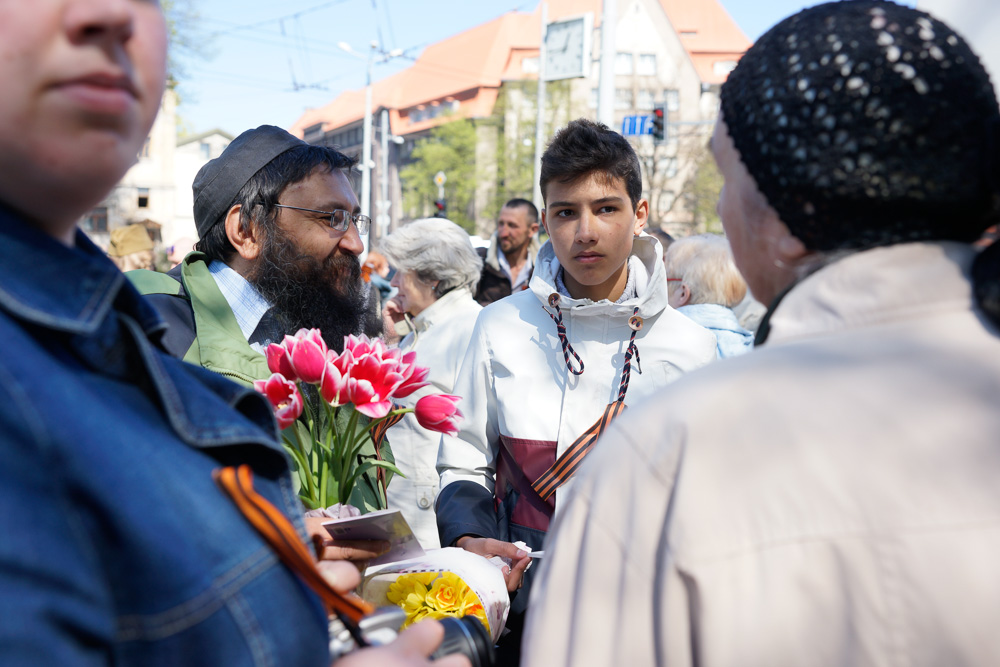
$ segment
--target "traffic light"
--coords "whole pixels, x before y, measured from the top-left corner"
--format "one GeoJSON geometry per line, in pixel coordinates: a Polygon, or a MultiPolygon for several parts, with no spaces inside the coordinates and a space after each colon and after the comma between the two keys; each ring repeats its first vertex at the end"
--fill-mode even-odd
{"type": "Polygon", "coordinates": [[[652,120],[652,135],[654,143],[662,143],[665,139],[665,107],[663,103],[654,105],[652,120]]]}
{"type": "Polygon", "coordinates": [[[447,218],[447,205],[445,199],[438,199],[434,201],[435,210],[434,217],[439,218],[447,218]]]}

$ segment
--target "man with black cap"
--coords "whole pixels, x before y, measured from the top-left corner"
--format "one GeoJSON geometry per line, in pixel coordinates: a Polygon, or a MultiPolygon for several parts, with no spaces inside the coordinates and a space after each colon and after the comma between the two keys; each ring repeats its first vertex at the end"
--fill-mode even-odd
{"type": "MultiPolygon", "coordinates": [[[[319,328],[330,349],[342,350],[344,335],[362,333],[367,322],[366,295],[358,258],[363,249],[361,234],[367,233],[371,219],[359,214],[359,204],[346,175],[356,161],[333,148],[310,145],[277,127],[266,125],[241,133],[219,157],[204,165],[193,182],[195,220],[200,239],[195,250],[166,275],[139,270],[126,274],[170,324],[162,344],[169,353],[247,385],[271,375],[263,353],[267,346],[302,328],[319,328]]],[[[381,492],[372,474],[359,487],[351,503],[365,509],[374,507],[381,492]]]]}

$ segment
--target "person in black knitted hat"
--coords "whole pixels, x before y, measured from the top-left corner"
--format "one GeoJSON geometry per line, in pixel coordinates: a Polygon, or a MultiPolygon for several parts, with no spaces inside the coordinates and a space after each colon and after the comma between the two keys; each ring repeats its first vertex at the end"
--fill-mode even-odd
{"type": "MultiPolygon", "coordinates": [[[[987,73],[967,44],[952,29],[928,15],[892,3],[855,1],[831,11],[825,5],[801,12],[772,28],[745,56],[724,85],[721,96],[722,118],[716,135],[725,134],[765,202],[805,251],[857,250],[920,240],[976,241],[997,220],[1000,185],[1000,111],[987,73]]],[[[764,292],[757,297],[770,300],[776,295],[764,292]]]]}
{"type": "Polygon", "coordinates": [[[1000,545],[1000,317],[998,244],[981,251],[975,241],[998,218],[998,104],[986,72],[962,37],[924,12],[884,2],[852,1],[815,6],[777,24],[746,53],[721,89],[721,115],[711,142],[724,182],[718,209],[737,262],[756,298],[772,306],[755,351],[687,375],[615,422],[582,465],[548,535],[526,626],[525,665],[877,665],[904,661],[930,665],[992,665],[1000,653],[1000,592],[991,555],[1000,545]]]}

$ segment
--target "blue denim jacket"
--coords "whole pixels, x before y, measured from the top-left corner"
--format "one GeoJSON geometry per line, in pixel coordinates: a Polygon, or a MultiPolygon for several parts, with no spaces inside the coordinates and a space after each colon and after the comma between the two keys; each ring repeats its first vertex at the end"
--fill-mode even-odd
{"type": "Polygon", "coordinates": [[[218,466],[246,462],[254,468],[256,488],[291,516],[301,516],[269,406],[261,397],[210,372],[165,356],[149,342],[164,331],[160,319],[114,266],[79,232],[76,248],[68,248],[35,230],[13,213],[0,211],[0,665],[329,665],[326,622],[319,601],[275,556],[212,481],[211,471],[218,466]]]}

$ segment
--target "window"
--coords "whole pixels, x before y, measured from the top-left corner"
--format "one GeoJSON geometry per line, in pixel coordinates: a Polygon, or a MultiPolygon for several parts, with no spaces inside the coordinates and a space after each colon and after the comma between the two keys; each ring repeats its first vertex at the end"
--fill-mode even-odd
{"type": "Polygon", "coordinates": [[[85,233],[91,234],[98,233],[106,233],[108,230],[108,211],[107,207],[97,207],[90,212],[81,222],[81,226],[85,233]]]}
{"type": "Polygon", "coordinates": [[[207,142],[200,142],[199,147],[200,154],[202,159],[207,160],[211,159],[211,145],[207,142]]]}
{"type": "Polygon", "coordinates": [[[656,75],[657,71],[656,54],[640,54],[638,59],[637,74],[644,76],[651,76],[656,75]]]}
{"type": "Polygon", "coordinates": [[[651,110],[654,106],[654,92],[650,89],[639,89],[638,94],[636,108],[639,110],[651,110]]]}
{"type": "Polygon", "coordinates": [[[621,52],[617,52],[615,60],[615,75],[631,75],[633,72],[633,57],[631,53],[621,52]]]}
{"type": "Polygon", "coordinates": [[[589,104],[589,108],[593,109],[597,109],[599,105],[599,88],[594,87],[590,89],[589,104]]]}
{"type": "Polygon", "coordinates": [[[138,188],[137,204],[139,208],[148,208],[149,204],[149,198],[150,192],[149,188],[138,188]]]}
{"type": "Polygon", "coordinates": [[[664,92],[664,102],[668,112],[674,112],[679,111],[680,105],[679,91],[675,89],[666,89],[664,92]]]}
{"type": "Polygon", "coordinates": [[[522,59],[522,72],[526,74],[537,74],[539,71],[539,59],[536,55],[535,57],[526,57],[522,59]]]}
{"type": "Polygon", "coordinates": [[[632,110],[634,107],[633,92],[631,88],[615,88],[615,110],[632,110]]]}
{"type": "Polygon", "coordinates": [[[142,158],[146,158],[150,157],[150,151],[151,139],[147,136],[139,152],[138,157],[142,158]]]}
{"type": "Polygon", "coordinates": [[[323,133],[323,123],[317,123],[307,127],[304,131],[304,137],[305,141],[312,143],[321,138],[323,133]]]}

